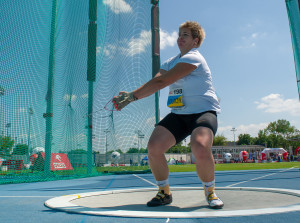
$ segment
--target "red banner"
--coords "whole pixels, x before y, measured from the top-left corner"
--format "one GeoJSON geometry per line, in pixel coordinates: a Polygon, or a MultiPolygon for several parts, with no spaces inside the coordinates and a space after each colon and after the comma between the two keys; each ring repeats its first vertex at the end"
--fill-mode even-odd
{"type": "MultiPolygon", "coordinates": [[[[51,171],[58,170],[73,170],[73,168],[68,158],[67,154],[61,153],[51,153],[51,171]]],[[[45,160],[45,153],[43,152],[39,153],[42,155],[43,160],[45,160]]]]}

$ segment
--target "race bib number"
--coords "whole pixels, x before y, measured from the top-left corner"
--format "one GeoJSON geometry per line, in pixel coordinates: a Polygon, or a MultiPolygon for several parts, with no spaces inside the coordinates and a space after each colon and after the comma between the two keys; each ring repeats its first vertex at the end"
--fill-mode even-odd
{"type": "Polygon", "coordinates": [[[167,106],[171,108],[178,107],[182,107],[184,106],[183,101],[183,90],[179,88],[175,89],[170,89],[169,94],[168,100],[167,102],[167,106]]]}

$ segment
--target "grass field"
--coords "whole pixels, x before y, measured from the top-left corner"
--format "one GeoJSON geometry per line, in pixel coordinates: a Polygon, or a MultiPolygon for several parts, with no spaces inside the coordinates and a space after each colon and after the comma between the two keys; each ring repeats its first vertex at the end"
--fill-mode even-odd
{"type": "MultiPolygon", "coordinates": [[[[300,162],[276,162],[272,163],[241,163],[219,164],[215,164],[215,171],[229,171],[248,170],[271,169],[297,168],[300,168],[300,162]]],[[[151,173],[149,166],[117,166],[115,167],[96,167],[93,171],[93,175],[104,174],[116,174],[147,173],[151,173]]],[[[11,179],[21,177],[27,177],[32,177],[43,178],[43,172],[41,171],[21,170],[22,171],[12,170],[7,171],[0,171],[0,177],[8,177],[11,179]]],[[[74,170],[55,171],[51,173],[49,177],[57,177],[61,176],[70,177],[79,177],[87,174],[87,168],[74,168],[74,170]]],[[[193,172],[197,170],[195,164],[188,164],[186,165],[169,165],[170,172],[193,172]]]]}
{"type": "MultiPolygon", "coordinates": [[[[87,175],[87,167],[74,168],[74,170],[53,171],[45,177],[42,171],[20,170],[16,170],[0,171],[0,184],[20,183],[24,183],[42,181],[46,181],[62,179],[70,179],[93,176],[97,176],[111,174],[117,175],[122,174],[140,174],[151,173],[149,166],[119,166],[115,167],[94,167],[92,175],[87,175]]],[[[215,171],[231,171],[248,170],[271,169],[279,169],[296,168],[300,170],[300,162],[281,162],[279,163],[276,162],[272,163],[241,163],[219,164],[215,164],[215,171]]],[[[195,164],[189,164],[185,165],[169,165],[170,172],[195,172],[196,168],[195,164]]]]}
{"type": "MultiPolygon", "coordinates": [[[[270,169],[275,169],[290,168],[294,167],[295,168],[300,168],[300,162],[276,162],[272,163],[240,163],[220,164],[216,164],[215,167],[215,171],[246,170],[270,169]]],[[[97,170],[99,172],[108,172],[125,171],[123,172],[130,171],[144,171],[150,168],[148,167],[150,166],[131,166],[125,167],[121,166],[123,167],[98,167],[97,170]]],[[[196,168],[195,164],[189,164],[185,165],[169,165],[169,168],[170,172],[192,172],[196,170],[196,168]]]]}
{"type": "MultiPolygon", "coordinates": [[[[294,167],[295,168],[300,168],[300,162],[282,162],[278,163],[273,162],[275,163],[241,163],[221,164],[216,164],[215,166],[215,170],[217,171],[244,170],[249,170],[268,169],[275,169],[290,168],[294,167]]],[[[170,170],[170,172],[184,172],[195,171],[196,169],[195,165],[194,164],[190,164],[190,165],[177,166],[175,165],[169,166],[170,170]]]]}

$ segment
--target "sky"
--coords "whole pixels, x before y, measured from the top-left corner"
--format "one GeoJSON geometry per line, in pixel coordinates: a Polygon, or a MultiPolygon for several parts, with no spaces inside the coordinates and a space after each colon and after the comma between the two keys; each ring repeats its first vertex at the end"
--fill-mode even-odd
{"type": "MultiPolygon", "coordinates": [[[[199,22],[205,30],[206,38],[199,50],[206,60],[212,72],[213,83],[221,102],[222,113],[218,115],[219,126],[217,135],[223,135],[230,141],[234,141],[234,135],[231,129],[236,127],[235,137],[241,134],[249,134],[253,137],[257,136],[258,131],[267,127],[269,123],[281,119],[285,119],[298,129],[300,129],[300,111],[292,46],[287,12],[284,0],[211,0],[207,1],[199,0],[160,0],[161,62],[179,53],[176,42],[179,25],[188,20],[199,22]]],[[[166,105],[167,95],[167,89],[162,89],[160,99],[161,116],[164,117],[169,111],[166,105]]]]}

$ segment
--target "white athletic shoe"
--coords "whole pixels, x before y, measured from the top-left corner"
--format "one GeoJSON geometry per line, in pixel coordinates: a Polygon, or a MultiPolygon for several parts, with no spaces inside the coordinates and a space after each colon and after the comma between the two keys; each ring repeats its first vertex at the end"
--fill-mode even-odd
{"type": "Polygon", "coordinates": [[[219,199],[215,193],[214,188],[215,187],[205,187],[204,185],[204,188],[206,199],[208,203],[210,208],[217,209],[219,209],[223,207],[224,205],[224,203],[219,199]]]}

